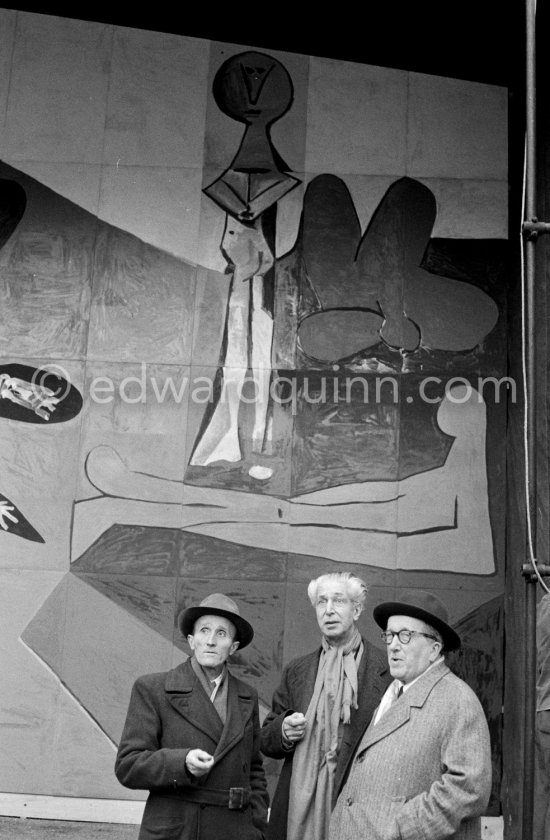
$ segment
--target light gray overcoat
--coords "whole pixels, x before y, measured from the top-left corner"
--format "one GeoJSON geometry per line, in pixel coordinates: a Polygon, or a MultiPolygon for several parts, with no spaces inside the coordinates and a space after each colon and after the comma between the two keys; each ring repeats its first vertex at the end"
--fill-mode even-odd
{"type": "Polygon", "coordinates": [[[487,807],[491,788],[491,757],[489,733],[485,715],[477,697],[468,685],[452,673],[442,661],[433,667],[393,704],[376,725],[370,724],[357,748],[347,781],[342,789],[331,818],[329,840],[481,840],[481,816],[487,807]]]}

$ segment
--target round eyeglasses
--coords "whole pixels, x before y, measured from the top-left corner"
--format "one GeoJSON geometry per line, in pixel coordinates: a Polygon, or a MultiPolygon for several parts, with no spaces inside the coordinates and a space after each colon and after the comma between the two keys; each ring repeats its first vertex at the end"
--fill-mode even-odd
{"type": "Polygon", "coordinates": [[[435,641],[440,641],[433,635],[417,631],[405,629],[398,631],[385,631],[380,634],[381,639],[389,646],[392,642],[395,635],[402,644],[408,644],[413,636],[420,635],[431,639],[435,641]]]}

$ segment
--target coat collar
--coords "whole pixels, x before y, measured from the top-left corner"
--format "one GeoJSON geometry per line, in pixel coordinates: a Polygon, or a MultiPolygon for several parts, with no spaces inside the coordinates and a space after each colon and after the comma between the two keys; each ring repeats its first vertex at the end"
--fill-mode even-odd
{"type": "Polygon", "coordinates": [[[376,725],[370,724],[359,746],[358,753],[369,747],[376,742],[389,735],[409,720],[411,707],[422,707],[425,703],[434,687],[445,675],[451,672],[444,660],[431,669],[424,675],[393,705],[387,711],[376,725]]]}
{"type": "Polygon", "coordinates": [[[224,726],[188,660],[167,673],[165,681],[165,690],[168,703],[194,727],[208,736],[215,746],[213,753],[218,761],[239,740],[243,737],[245,725],[253,713],[254,699],[251,689],[227,671],[228,687],[228,704],[226,721],[224,726]]]}

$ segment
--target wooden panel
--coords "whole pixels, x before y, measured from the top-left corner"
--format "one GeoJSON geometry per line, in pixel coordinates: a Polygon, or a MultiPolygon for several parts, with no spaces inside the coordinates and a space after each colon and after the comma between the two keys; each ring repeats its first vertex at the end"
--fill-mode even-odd
{"type": "MultiPolygon", "coordinates": [[[[0,813],[7,816],[49,820],[102,822],[138,825],[141,821],[145,803],[126,800],[78,798],[69,797],[0,793],[0,813]]],[[[135,837],[133,833],[127,836],[135,837]]]]}

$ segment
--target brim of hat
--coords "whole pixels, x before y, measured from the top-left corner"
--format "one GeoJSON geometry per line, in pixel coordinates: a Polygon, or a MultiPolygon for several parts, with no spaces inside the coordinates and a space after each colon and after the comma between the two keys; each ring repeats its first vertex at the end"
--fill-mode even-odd
{"type": "Polygon", "coordinates": [[[252,626],[243,618],[231,612],[221,609],[213,607],[202,607],[198,606],[185,609],[180,615],[178,622],[181,633],[185,637],[193,633],[193,628],[196,621],[203,615],[219,615],[229,620],[236,627],[236,638],[239,642],[239,649],[243,649],[252,641],[254,634],[252,626]]]}
{"type": "Polygon", "coordinates": [[[444,647],[446,651],[453,651],[461,647],[461,641],[459,636],[453,628],[433,614],[412,605],[398,602],[384,602],[373,609],[373,616],[378,625],[385,630],[387,625],[387,620],[394,615],[404,615],[416,618],[428,624],[440,633],[444,643],[444,647]]]}

